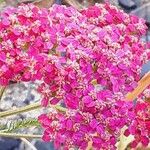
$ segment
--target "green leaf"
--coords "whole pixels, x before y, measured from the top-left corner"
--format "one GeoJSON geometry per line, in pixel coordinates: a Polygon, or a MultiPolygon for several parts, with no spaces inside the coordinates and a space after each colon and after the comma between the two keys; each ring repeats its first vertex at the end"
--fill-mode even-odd
{"type": "Polygon", "coordinates": [[[31,127],[35,126],[33,127],[40,127],[40,125],[37,119],[32,118],[20,120],[15,121],[11,121],[4,125],[0,125],[0,133],[1,131],[6,133],[15,131],[16,130],[23,128],[31,127]]]}

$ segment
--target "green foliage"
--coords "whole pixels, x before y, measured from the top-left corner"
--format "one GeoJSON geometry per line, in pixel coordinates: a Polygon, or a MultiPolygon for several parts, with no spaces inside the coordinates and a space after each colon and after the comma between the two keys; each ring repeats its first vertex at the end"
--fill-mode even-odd
{"type": "Polygon", "coordinates": [[[0,3],[4,2],[4,0],[0,0],[0,3]]]}
{"type": "Polygon", "coordinates": [[[4,133],[13,132],[13,131],[26,127],[24,128],[29,127],[34,127],[32,126],[37,127],[41,126],[40,125],[37,119],[30,118],[28,119],[19,120],[15,121],[11,121],[4,125],[0,125],[0,132],[6,132],[4,133]]]}

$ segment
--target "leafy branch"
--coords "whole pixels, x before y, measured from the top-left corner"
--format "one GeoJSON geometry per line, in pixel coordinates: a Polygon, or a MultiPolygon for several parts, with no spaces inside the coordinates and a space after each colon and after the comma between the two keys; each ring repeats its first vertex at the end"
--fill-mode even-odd
{"type": "Polygon", "coordinates": [[[2,128],[0,128],[1,130],[0,131],[3,132],[7,133],[10,132],[17,130],[21,128],[27,127],[31,127],[36,126],[34,127],[39,127],[40,125],[37,119],[31,118],[27,119],[26,119],[14,121],[9,122],[4,125],[1,125],[2,128]]]}

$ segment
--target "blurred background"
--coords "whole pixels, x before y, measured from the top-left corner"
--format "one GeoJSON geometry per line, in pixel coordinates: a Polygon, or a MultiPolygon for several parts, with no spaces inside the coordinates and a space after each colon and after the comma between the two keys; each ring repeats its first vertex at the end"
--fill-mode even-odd
{"type": "MultiPolygon", "coordinates": [[[[35,90],[36,87],[38,83],[34,83],[30,82],[31,83],[23,83],[13,84],[11,85],[6,89],[0,102],[0,111],[2,111],[27,105],[40,100],[40,96],[35,90]]],[[[148,28],[146,36],[144,36],[142,40],[146,41],[150,41],[150,0],[107,0],[107,1],[128,13],[130,13],[136,15],[145,19],[147,24],[148,28]]],[[[9,6],[14,6],[16,7],[22,3],[33,3],[36,5],[40,7],[49,7],[54,3],[60,4],[71,5],[77,8],[78,9],[92,5],[95,3],[102,3],[105,1],[101,0],[0,0],[0,11],[9,6]]],[[[37,139],[30,140],[30,143],[34,146],[32,147],[28,146],[25,142],[20,139],[4,138],[0,137],[0,150],[54,150],[53,145],[52,143],[44,143],[40,140],[35,140],[37,139]]],[[[32,112],[18,115],[17,115],[13,117],[5,119],[6,120],[0,120],[0,126],[2,122],[3,123],[9,122],[12,120],[23,119],[27,117],[34,118],[36,118],[41,112],[40,110],[32,112]]],[[[29,128],[31,129],[26,129],[19,131],[22,133],[33,133],[32,131],[34,130],[34,133],[40,133],[43,132],[39,129],[29,128]]],[[[143,75],[150,70],[150,63],[148,63],[143,66],[142,75],[143,75]]],[[[144,150],[144,148],[140,148],[138,149],[144,150]]],[[[146,149],[150,150],[150,148],[146,149]]]]}

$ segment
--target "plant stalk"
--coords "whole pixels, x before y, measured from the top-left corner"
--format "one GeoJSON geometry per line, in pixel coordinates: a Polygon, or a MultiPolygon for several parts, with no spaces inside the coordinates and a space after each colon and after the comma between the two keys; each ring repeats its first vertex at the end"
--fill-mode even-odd
{"type": "MultiPolygon", "coordinates": [[[[40,102],[36,102],[38,103],[34,103],[23,107],[14,109],[15,110],[10,110],[2,112],[0,112],[0,118],[2,118],[14,115],[22,113],[27,112],[41,108],[41,106],[40,102]]],[[[67,109],[63,107],[58,105],[54,106],[50,105],[50,107],[52,107],[58,110],[58,111],[65,112],[66,110],[67,109]]]]}
{"type": "Polygon", "coordinates": [[[31,150],[37,150],[37,148],[30,142],[25,138],[21,138],[22,141],[27,145],[28,145],[31,150]]]}
{"type": "Polygon", "coordinates": [[[15,133],[4,133],[0,132],[0,137],[6,137],[19,138],[41,138],[42,136],[43,135],[39,135],[25,134],[21,134],[17,133],[19,134],[15,133]]]}
{"type": "Polygon", "coordinates": [[[39,102],[32,104],[19,108],[17,108],[13,110],[11,110],[0,112],[0,118],[2,118],[10,116],[17,114],[19,114],[25,112],[26,112],[40,108],[41,106],[39,102]]]}
{"type": "Polygon", "coordinates": [[[150,85],[150,70],[148,73],[143,76],[145,77],[141,77],[143,78],[138,82],[138,86],[131,92],[130,92],[126,95],[126,99],[130,101],[131,101],[135,100],[138,96],[139,95],[150,85]]]}
{"type": "Polygon", "coordinates": [[[2,86],[0,86],[0,102],[2,98],[5,91],[6,87],[2,86]]]}

